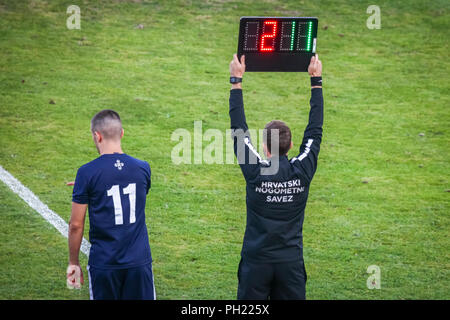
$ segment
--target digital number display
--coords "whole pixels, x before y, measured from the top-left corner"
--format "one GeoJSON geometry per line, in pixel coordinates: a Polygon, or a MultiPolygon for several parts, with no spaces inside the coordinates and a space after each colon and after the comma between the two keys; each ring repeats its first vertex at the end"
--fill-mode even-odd
{"type": "Polygon", "coordinates": [[[318,22],[318,18],[292,17],[242,17],[240,21],[240,27],[238,49],[238,56],[245,55],[246,61],[247,71],[306,71],[311,57],[316,51],[317,32],[318,22]]]}

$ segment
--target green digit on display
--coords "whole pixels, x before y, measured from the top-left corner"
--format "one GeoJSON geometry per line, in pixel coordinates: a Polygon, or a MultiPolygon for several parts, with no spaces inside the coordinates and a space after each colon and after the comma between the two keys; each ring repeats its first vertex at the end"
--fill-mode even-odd
{"type": "Polygon", "coordinates": [[[296,22],[294,20],[292,23],[291,38],[290,50],[292,51],[294,47],[294,38],[295,26],[296,22]]]}
{"type": "Polygon", "coordinates": [[[307,38],[307,42],[306,51],[310,51],[311,49],[312,32],[312,21],[309,21],[308,24],[307,38]]]}

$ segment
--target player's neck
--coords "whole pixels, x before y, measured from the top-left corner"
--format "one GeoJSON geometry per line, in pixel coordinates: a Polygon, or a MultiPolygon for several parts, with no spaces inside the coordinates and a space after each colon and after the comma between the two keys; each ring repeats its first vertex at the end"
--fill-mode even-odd
{"type": "Polygon", "coordinates": [[[115,142],[110,142],[112,143],[105,143],[105,144],[101,146],[99,151],[100,155],[108,154],[112,154],[117,153],[121,154],[123,153],[120,142],[119,143],[115,142]]]}

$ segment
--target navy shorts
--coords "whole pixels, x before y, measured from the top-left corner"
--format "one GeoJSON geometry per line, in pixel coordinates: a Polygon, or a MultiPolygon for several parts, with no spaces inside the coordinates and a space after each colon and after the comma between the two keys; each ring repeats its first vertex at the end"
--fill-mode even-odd
{"type": "Polygon", "coordinates": [[[238,279],[239,283],[238,287],[237,298],[239,300],[305,300],[306,296],[305,289],[307,277],[304,263],[302,259],[293,262],[275,263],[259,263],[251,262],[241,259],[238,271],[238,279]]]}
{"type": "Polygon", "coordinates": [[[89,280],[90,296],[91,300],[156,300],[156,296],[153,278],[152,263],[146,265],[125,269],[102,269],[90,266],[87,267],[89,275],[89,280]]]}

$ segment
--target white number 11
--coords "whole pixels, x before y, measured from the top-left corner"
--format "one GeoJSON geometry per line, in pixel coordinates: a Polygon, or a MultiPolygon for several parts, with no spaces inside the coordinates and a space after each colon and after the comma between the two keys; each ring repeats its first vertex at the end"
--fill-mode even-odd
{"type": "MultiPolygon", "coordinates": [[[[112,196],[113,200],[115,217],[115,225],[119,225],[123,224],[123,213],[122,209],[120,193],[120,189],[119,185],[115,185],[110,188],[112,189],[107,190],[107,196],[112,196]]],[[[130,207],[130,224],[135,223],[136,219],[135,215],[136,193],[136,184],[131,182],[127,187],[123,189],[123,193],[129,195],[130,207]]]]}

